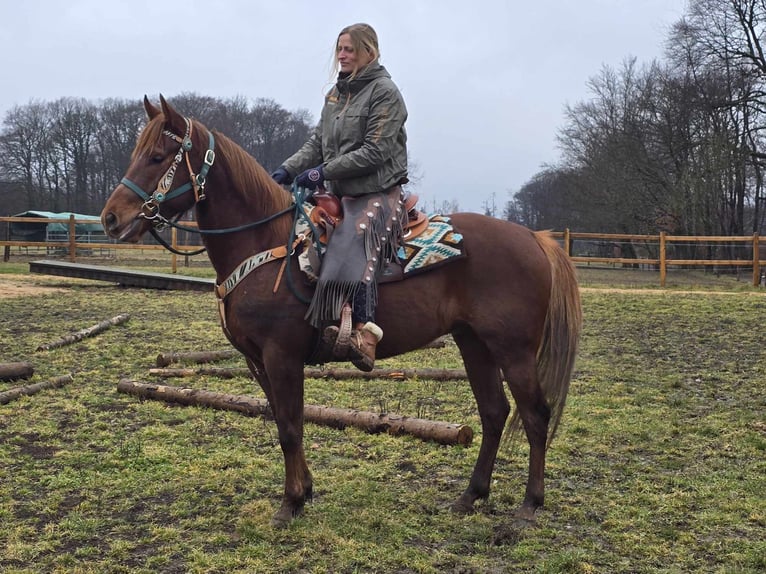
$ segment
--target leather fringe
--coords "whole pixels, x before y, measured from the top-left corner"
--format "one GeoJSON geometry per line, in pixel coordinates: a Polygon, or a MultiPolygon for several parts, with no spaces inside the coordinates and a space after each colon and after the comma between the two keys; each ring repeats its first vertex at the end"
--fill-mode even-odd
{"type": "Polygon", "coordinates": [[[354,301],[360,289],[367,289],[365,316],[373,316],[378,300],[377,280],[387,263],[395,260],[403,231],[404,211],[401,199],[401,188],[397,187],[386,192],[354,198],[343,198],[344,218],[340,229],[336,229],[325,255],[314,295],[306,317],[313,326],[319,327],[325,322],[339,320],[343,305],[354,301]]]}

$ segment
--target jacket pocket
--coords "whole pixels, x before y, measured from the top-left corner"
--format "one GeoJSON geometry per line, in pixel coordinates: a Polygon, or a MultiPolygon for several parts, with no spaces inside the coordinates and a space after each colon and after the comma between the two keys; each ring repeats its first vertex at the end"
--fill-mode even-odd
{"type": "Polygon", "coordinates": [[[369,109],[357,110],[353,109],[347,111],[341,119],[342,125],[340,126],[342,137],[345,143],[353,147],[359,147],[362,143],[367,130],[369,117],[369,109]]]}

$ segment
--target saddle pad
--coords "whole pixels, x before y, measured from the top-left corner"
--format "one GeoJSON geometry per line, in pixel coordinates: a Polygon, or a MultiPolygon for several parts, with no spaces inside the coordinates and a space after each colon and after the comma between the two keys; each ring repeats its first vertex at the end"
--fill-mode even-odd
{"type": "Polygon", "coordinates": [[[402,265],[405,278],[422,271],[429,270],[434,267],[465,256],[463,241],[463,236],[454,229],[448,216],[432,214],[429,218],[429,224],[424,232],[411,240],[406,240],[404,246],[400,247],[397,254],[402,265]]]}

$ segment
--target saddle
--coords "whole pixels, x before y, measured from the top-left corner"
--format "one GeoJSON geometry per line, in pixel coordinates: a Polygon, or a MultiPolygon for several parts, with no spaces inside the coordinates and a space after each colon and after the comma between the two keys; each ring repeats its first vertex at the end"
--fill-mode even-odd
{"type": "MultiPolygon", "coordinates": [[[[343,211],[340,199],[331,193],[327,192],[316,192],[310,199],[315,205],[310,214],[311,221],[320,231],[319,241],[326,245],[334,229],[339,225],[343,218],[343,211]]],[[[407,191],[403,199],[404,209],[408,216],[404,222],[402,239],[409,240],[423,233],[428,226],[428,220],[427,215],[417,209],[418,195],[407,191]]]]}

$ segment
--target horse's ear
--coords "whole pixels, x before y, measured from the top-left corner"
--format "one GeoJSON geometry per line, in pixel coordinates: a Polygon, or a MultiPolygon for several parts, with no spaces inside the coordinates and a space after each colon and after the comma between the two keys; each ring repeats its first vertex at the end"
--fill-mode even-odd
{"type": "Polygon", "coordinates": [[[170,105],[160,93],[160,104],[170,130],[181,134],[185,133],[186,127],[186,122],[183,116],[174,109],[170,105]]]}
{"type": "Polygon", "coordinates": [[[144,106],[147,116],[150,120],[154,118],[161,113],[161,110],[155,106],[151,103],[145,94],[144,101],[144,106]]]}

